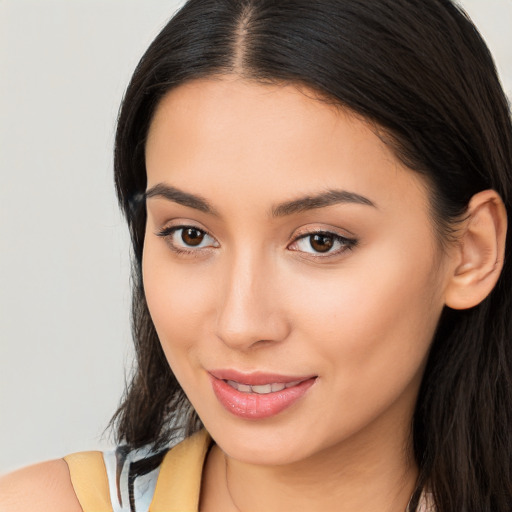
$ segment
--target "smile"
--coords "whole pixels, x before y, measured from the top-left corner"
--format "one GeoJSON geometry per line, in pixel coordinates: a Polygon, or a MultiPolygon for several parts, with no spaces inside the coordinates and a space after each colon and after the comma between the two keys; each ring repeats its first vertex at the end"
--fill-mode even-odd
{"type": "Polygon", "coordinates": [[[277,415],[297,402],[305,396],[317,380],[317,376],[287,377],[281,375],[260,373],[244,374],[231,370],[216,370],[209,373],[213,391],[218,401],[229,413],[242,419],[255,420],[269,418],[277,415]]]}

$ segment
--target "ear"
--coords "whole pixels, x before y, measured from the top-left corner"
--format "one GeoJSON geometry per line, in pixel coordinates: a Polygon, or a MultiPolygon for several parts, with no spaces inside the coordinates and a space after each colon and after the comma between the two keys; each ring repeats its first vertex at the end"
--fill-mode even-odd
{"type": "Polygon", "coordinates": [[[456,309],[467,309],[477,305],[487,297],[494,287],[503,267],[507,226],[507,213],[503,202],[499,194],[493,190],[485,190],[474,195],[469,202],[467,216],[464,222],[456,250],[456,257],[454,261],[454,271],[450,276],[445,295],[445,302],[447,306],[456,309]]]}

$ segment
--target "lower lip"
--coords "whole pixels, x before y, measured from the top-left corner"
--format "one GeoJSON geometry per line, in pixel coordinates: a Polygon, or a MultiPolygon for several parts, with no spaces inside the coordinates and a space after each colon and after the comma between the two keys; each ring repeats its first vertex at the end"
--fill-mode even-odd
{"type": "Polygon", "coordinates": [[[217,398],[227,411],[238,417],[246,419],[259,419],[268,418],[277,415],[300,399],[314,383],[317,378],[313,378],[303,381],[295,386],[278,391],[266,394],[248,393],[238,391],[223,380],[211,376],[212,386],[215,394],[217,398]]]}

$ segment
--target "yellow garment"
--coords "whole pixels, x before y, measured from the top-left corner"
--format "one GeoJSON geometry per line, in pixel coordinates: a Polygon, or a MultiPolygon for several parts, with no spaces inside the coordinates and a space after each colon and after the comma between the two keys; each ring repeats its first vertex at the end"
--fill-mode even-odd
{"type": "Polygon", "coordinates": [[[82,452],[69,455],[64,458],[69,468],[73,487],[84,512],[112,512],[107,474],[105,468],[103,460],[102,452],[96,451],[82,452]]]}
{"type": "Polygon", "coordinates": [[[163,460],[157,482],[154,496],[148,512],[198,512],[203,467],[208,450],[212,440],[205,430],[201,431],[183,441],[168,452],[163,460]]]}
{"type": "MultiPolygon", "coordinates": [[[[207,452],[212,440],[204,429],[174,447],[166,454],[162,462],[153,499],[149,508],[149,512],[198,512],[202,473],[207,452]]],[[[112,508],[107,475],[101,452],[82,452],[66,456],[65,459],[69,467],[72,482],[75,492],[84,512],[113,512],[112,508]]]]}

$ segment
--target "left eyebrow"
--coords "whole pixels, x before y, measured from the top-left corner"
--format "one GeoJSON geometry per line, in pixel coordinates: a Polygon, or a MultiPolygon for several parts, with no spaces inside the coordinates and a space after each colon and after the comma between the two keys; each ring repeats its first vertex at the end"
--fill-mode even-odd
{"type": "Polygon", "coordinates": [[[355,193],[344,190],[336,189],[331,189],[316,195],[310,195],[282,203],[273,207],[271,213],[271,217],[282,217],[314,209],[327,207],[337,204],[345,204],[349,203],[365,205],[378,208],[370,199],[355,193]]]}

